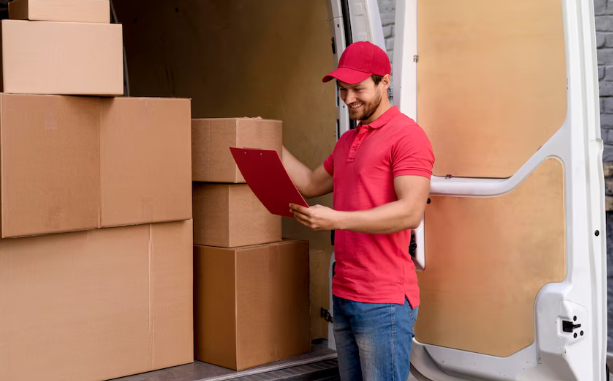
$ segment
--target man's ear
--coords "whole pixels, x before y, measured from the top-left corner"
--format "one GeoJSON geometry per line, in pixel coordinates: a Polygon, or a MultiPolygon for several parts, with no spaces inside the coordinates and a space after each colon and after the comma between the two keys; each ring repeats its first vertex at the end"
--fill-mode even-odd
{"type": "Polygon", "coordinates": [[[381,83],[384,87],[385,90],[389,89],[391,82],[391,78],[389,74],[387,74],[382,78],[381,83]]]}

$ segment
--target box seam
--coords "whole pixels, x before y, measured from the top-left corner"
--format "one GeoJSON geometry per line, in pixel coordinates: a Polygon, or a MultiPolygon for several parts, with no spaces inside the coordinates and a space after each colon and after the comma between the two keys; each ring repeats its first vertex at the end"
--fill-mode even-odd
{"type": "Polygon", "coordinates": [[[4,179],[4,174],[5,172],[3,167],[4,163],[4,148],[1,143],[4,142],[3,134],[4,130],[4,107],[5,95],[0,93],[0,233],[0,237],[5,237],[5,225],[6,227],[4,204],[5,206],[4,199],[5,196],[2,188],[5,182],[4,179]]]}
{"type": "Polygon", "coordinates": [[[148,256],[148,302],[149,344],[150,349],[149,354],[149,370],[154,370],[155,343],[155,324],[153,310],[153,288],[152,286],[154,281],[153,254],[153,225],[149,224],[148,256]]]}
{"type": "Polygon", "coordinates": [[[103,164],[102,139],[103,134],[102,131],[102,100],[98,98],[98,125],[99,149],[98,153],[99,159],[99,190],[98,221],[98,228],[102,228],[102,221],[103,199],[102,193],[103,191],[103,167],[102,169],[103,164]]]}
{"type": "Polygon", "coordinates": [[[227,189],[228,211],[228,219],[226,225],[228,239],[227,243],[229,247],[233,247],[234,245],[231,226],[232,214],[233,210],[232,205],[232,198],[231,196],[232,188],[229,184],[226,188],[227,189]]]}
{"type": "Polygon", "coordinates": [[[239,339],[238,314],[238,307],[239,303],[238,298],[238,279],[237,275],[238,267],[237,265],[238,261],[238,250],[234,250],[234,269],[233,273],[234,283],[234,312],[235,340],[235,363],[237,370],[241,369],[239,362],[239,354],[240,350],[239,345],[240,340],[239,339]]]}

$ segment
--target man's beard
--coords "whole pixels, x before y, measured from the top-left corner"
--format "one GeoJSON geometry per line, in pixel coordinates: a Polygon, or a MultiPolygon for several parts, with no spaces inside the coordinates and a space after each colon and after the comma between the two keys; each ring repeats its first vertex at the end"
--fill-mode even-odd
{"type": "Polygon", "coordinates": [[[382,101],[382,97],[379,92],[376,97],[372,102],[364,104],[363,108],[360,112],[356,112],[352,113],[352,110],[349,106],[349,113],[350,119],[358,121],[362,121],[367,120],[374,114],[382,101]]]}

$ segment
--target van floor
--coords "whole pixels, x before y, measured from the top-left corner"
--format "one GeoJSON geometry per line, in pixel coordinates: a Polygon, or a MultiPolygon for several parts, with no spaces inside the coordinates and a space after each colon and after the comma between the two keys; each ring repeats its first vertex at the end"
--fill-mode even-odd
{"type": "Polygon", "coordinates": [[[247,381],[290,380],[298,380],[302,381],[311,380],[339,380],[336,352],[328,349],[326,340],[313,341],[311,353],[298,356],[242,371],[236,371],[198,361],[190,364],[184,365],[116,379],[113,381],[210,381],[233,380],[247,381]]]}

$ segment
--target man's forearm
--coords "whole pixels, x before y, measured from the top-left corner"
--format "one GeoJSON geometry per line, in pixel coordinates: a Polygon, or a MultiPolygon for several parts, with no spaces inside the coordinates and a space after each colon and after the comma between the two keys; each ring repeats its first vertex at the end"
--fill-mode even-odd
{"type": "Polygon", "coordinates": [[[291,179],[294,183],[301,194],[307,195],[309,191],[309,186],[313,172],[311,169],[306,166],[292,155],[285,147],[283,147],[282,162],[288,173],[291,179]]]}
{"type": "Polygon", "coordinates": [[[413,229],[418,226],[422,218],[423,212],[422,208],[412,207],[407,201],[395,201],[370,210],[346,212],[339,212],[337,229],[372,234],[389,234],[408,229],[413,229]]]}

